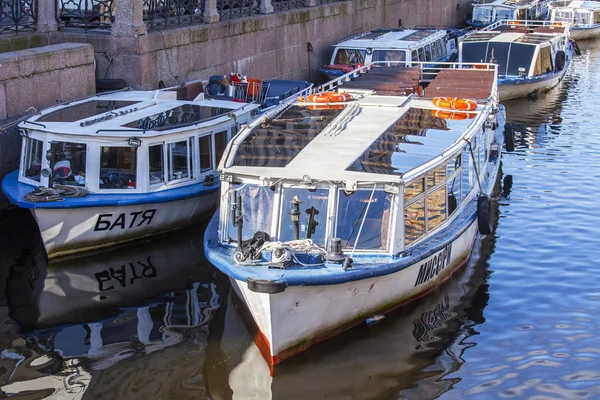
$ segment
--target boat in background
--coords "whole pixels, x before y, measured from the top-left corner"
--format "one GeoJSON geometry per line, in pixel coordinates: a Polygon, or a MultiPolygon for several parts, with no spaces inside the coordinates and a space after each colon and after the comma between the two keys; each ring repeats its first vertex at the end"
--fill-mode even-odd
{"type": "Polygon", "coordinates": [[[472,4],[473,9],[471,17],[465,22],[469,25],[477,28],[481,28],[501,20],[542,20],[547,17],[549,0],[475,0],[472,4]]]}
{"type": "Polygon", "coordinates": [[[355,36],[335,44],[330,64],[321,67],[320,71],[330,79],[334,79],[347,73],[360,66],[374,62],[381,62],[385,61],[396,62],[407,61],[436,62],[455,61],[457,56],[458,38],[466,32],[466,30],[442,30],[429,27],[416,29],[376,29],[355,36]]]}
{"type": "Polygon", "coordinates": [[[19,128],[23,139],[20,168],[3,178],[2,191],[14,205],[31,210],[38,224],[49,258],[112,245],[180,228],[209,215],[217,206],[219,182],[215,175],[215,168],[228,142],[243,124],[247,124],[266,110],[310,91],[312,84],[305,81],[283,80],[243,80],[241,75],[233,73],[230,77],[217,76],[207,82],[197,81],[177,87],[148,91],[127,90],[97,95],[48,108],[20,123],[19,128]]]}
{"type": "Polygon", "coordinates": [[[472,68],[474,64],[446,63],[433,66],[416,62],[412,68],[394,66],[387,62],[367,65],[319,87],[320,92],[274,109],[241,131],[230,144],[219,166],[222,182],[220,207],[205,232],[205,254],[211,263],[228,275],[237,296],[248,310],[258,328],[262,354],[272,366],[318,342],[433,291],[467,261],[477,236],[493,232],[490,198],[498,173],[504,141],[510,149],[512,130],[506,125],[503,107],[498,102],[496,64],[485,64],[483,69],[472,68]],[[426,86],[423,97],[416,96],[412,89],[421,84],[426,86]]]}
{"type": "MultiPolygon", "coordinates": [[[[547,21],[525,21],[503,20],[476,31],[469,32],[459,45],[459,61],[471,63],[493,63],[498,65],[498,79],[499,95],[501,101],[524,97],[544,92],[555,86],[561,81],[570,65],[574,52],[579,52],[575,42],[569,39],[569,26],[557,25],[547,21]]],[[[486,68],[482,65],[474,65],[475,68],[486,68]]]]}
{"type": "Polygon", "coordinates": [[[561,0],[559,1],[552,1],[549,5],[549,18],[552,23],[557,24],[564,24],[569,26],[571,39],[576,40],[597,38],[600,34],[600,2],[596,1],[568,0],[561,0]]]}

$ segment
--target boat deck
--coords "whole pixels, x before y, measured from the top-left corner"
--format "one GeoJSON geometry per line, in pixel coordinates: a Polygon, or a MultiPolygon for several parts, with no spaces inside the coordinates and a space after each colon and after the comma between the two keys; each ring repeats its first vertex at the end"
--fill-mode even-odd
{"type": "Polygon", "coordinates": [[[421,69],[418,67],[410,67],[406,68],[373,68],[358,77],[342,84],[341,89],[350,89],[373,90],[376,94],[383,95],[404,96],[416,92],[421,79],[421,69]]]}
{"type": "Polygon", "coordinates": [[[457,97],[475,99],[485,99],[489,98],[492,92],[494,81],[494,70],[464,69],[447,69],[441,70],[429,84],[425,91],[425,98],[442,97],[457,97]]]}

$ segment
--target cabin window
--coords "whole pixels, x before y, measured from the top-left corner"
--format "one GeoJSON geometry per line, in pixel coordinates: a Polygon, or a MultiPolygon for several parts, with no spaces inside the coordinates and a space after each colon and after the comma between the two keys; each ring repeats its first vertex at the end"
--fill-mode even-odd
{"type": "Polygon", "coordinates": [[[374,50],[372,58],[372,62],[383,61],[397,62],[406,61],[405,51],[385,50],[374,50]]]}
{"type": "Polygon", "coordinates": [[[527,18],[526,14],[526,10],[524,9],[521,9],[517,10],[517,15],[516,19],[519,20],[526,20],[527,18]]]}
{"type": "Polygon", "coordinates": [[[167,146],[167,157],[168,163],[167,178],[169,182],[190,178],[190,156],[188,142],[186,141],[178,141],[180,142],[170,143],[167,146]]]}
{"type": "Polygon", "coordinates": [[[214,138],[215,142],[215,161],[217,165],[220,161],[220,160],[224,153],[228,142],[228,135],[227,131],[223,131],[215,134],[214,138]]]}
{"type": "Polygon", "coordinates": [[[466,146],[463,151],[462,170],[462,178],[461,191],[462,193],[461,198],[464,200],[468,195],[473,188],[474,178],[474,171],[472,159],[468,146],[466,146]]]}
{"type": "Polygon", "coordinates": [[[338,49],[334,60],[334,64],[364,64],[366,54],[366,50],[350,49],[338,49]]]}
{"type": "Polygon", "coordinates": [[[510,47],[510,56],[507,68],[506,75],[511,75],[518,76],[521,72],[526,76],[528,76],[535,49],[534,45],[521,44],[517,43],[512,43],[510,47]]]}
{"type": "Polygon", "coordinates": [[[408,185],[404,187],[404,201],[406,202],[424,192],[424,188],[425,186],[424,182],[424,178],[419,178],[408,185]]]}
{"type": "Polygon", "coordinates": [[[350,193],[340,190],[337,217],[337,232],[336,237],[341,238],[344,248],[352,248],[356,245],[356,249],[371,250],[387,250],[390,216],[390,208],[392,195],[388,194],[381,190],[360,190],[350,193]],[[358,235],[360,230],[360,238],[358,235]],[[371,199],[371,192],[373,195],[371,199]],[[362,231],[360,228],[362,224],[362,231]]]}
{"type": "Polygon", "coordinates": [[[203,173],[212,170],[212,136],[210,135],[199,137],[200,168],[200,172],[203,173]]]}
{"type": "Polygon", "coordinates": [[[194,177],[194,167],[195,159],[194,161],[195,149],[195,142],[194,144],[195,138],[191,136],[188,140],[189,150],[190,176],[191,179],[195,178],[194,177]]]}
{"type": "Polygon", "coordinates": [[[484,23],[490,23],[492,18],[492,9],[488,7],[474,7],[473,16],[473,21],[484,23]]]}
{"type": "Polygon", "coordinates": [[[600,24],[600,11],[594,11],[593,14],[593,23],[596,24],[600,24]]]}
{"type": "Polygon", "coordinates": [[[81,186],[85,186],[86,182],[86,161],[87,145],[79,143],[59,142],[51,142],[51,159],[50,164],[52,168],[53,184],[59,184],[81,186]]]}
{"type": "Polygon", "coordinates": [[[428,173],[426,179],[427,189],[429,189],[445,181],[446,179],[446,167],[447,166],[443,165],[428,173]]]}
{"type": "Polygon", "coordinates": [[[151,145],[149,147],[149,185],[155,185],[164,183],[164,154],[163,152],[164,146],[161,142],[161,144],[151,145]]]}
{"type": "Polygon", "coordinates": [[[450,181],[447,187],[448,189],[448,200],[447,211],[449,216],[456,210],[461,201],[461,182],[460,175],[458,175],[451,181],[450,181]]]}
{"type": "Polygon", "coordinates": [[[455,171],[460,168],[461,164],[461,160],[460,156],[456,156],[458,157],[449,160],[447,164],[447,176],[449,176],[455,171]]]}
{"type": "Polygon", "coordinates": [[[26,143],[24,165],[24,177],[28,178],[39,182],[40,180],[42,166],[42,162],[43,142],[37,139],[27,138],[26,143]]]}
{"type": "Polygon", "coordinates": [[[512,10],[504,9],[496,9],[496,20],[500,20],[511,19],[513,18],[513,12],[512,10]]]}
{"type": "Polygon", "coordinates": [[[413,61],[417,61],[415,62],[419,61],[417,51],[415,50],[413,50],[411,54],[411,60],[413,61]]]}
{"type": "Polygon", "coordinates": [[[431,55],[431,49],[429,44],[428,44],[424,46],[425,61],[430,61],[432,60],[431,55]]]}
{"type": "Polygon", "coordinates": [[[440,39],[440,40],[436,42],[436,46],[440,49],[439,50],[440,57],[445,57],[447,54],[447,43],[445,39],[440,39]]]}
{"type": "Polygon", "coordinates": [[[100,157],[100,180],[99,189],[136,189],[137,153],[137,148],[128,146],[126,147],[110,147],[102,146],[100,157]]]}
{"type": "Polygon", "coordinates": [[[404,218],[405,224],[405,247],[406,247],[420,238],[425,234],[425,205],[424,198],[418,201],[405,208],[405,214],[404,218]]]}
{"type": "Polygon", "coordinates": [[[575,11],[574,22],[576,24],[582,24],[587,25],[585,24],[590,24],[590,18],[591,14],[587,12],[581,12],[577,11],[576,13],[575,11]]]}
{"type": "Polygon", "coordinates": [[[327,221],[329,194],[329,189],[322,189],[310,190],[302,188],[283,188],[282,208],[279,240],[284,241],[296,240],[295,234],[297,226],[300,239],[311,238],[315,244],[324,246],[327,221]],[[292,220],[292,216],[289,212],[295,209],[294,202],[300,201],[298,208],[300,212],[299,219],[297,225],[292,220]]]}
{"type": "Polygon", "coordinates": [[[229,207],[228,234],[230,241],[237,241],[237,228],[233,226],[232,219],[232,205],[235,201],[235,193],[242,197],[242,213],[243,217],[242,236],[243,240],[251,239],[256,232],[264,232],[271,235],[272,219],[274,199],[274,191],[270,188],[265,186],[249,185],[240,185],[241,189],[236,192],[231,192],[229,207]]]}
{"type": "Polygon", "coordinates": [[[420,61],[424,61],[425,60],[424,51],[423,47],[422,47],[418,49],[418,53],[419,59],[420,61]]]}
{"type": "Polygon", "coordinates": [[[431,44],[431,49],[432,59],[435,60],[439,60],[440,58],[441,57],[439,43],[440,45],[440,40],[438,40],[432,43],[431,44]]]}
{"type": "Polygon", "coordinates": [[[428,232],[434,229],[445,221],[447,216],[446,208],[447,200],[447,190],[445,185],[437,190],[432,192],[427,195],[427,230],[428,232]]]}
{"type": "Polygon", "coordinates": [[[540,75],[546,73],[552,72],[554,69],[552,57],[551,47],[549,45],[545,47],[541,48],[536,61],[536,67],[533,75],[540,75]]]}

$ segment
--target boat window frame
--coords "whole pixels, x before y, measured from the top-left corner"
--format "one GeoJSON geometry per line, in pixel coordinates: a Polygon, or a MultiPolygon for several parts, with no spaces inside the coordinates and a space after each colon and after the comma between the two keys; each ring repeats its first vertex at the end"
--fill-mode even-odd
{"type": "Polygon", "coordinates": [[[148,177],[148,181],[147,185],[148,187],[148,191],[152,191],[158,189],[162,187],[166,184],[165,151],[165,144],[164,140],[159,142],[149,142],[146,147],[148,166],[147,173],[148,177]],[[151,175],[150,166],[150,146],[162,146],[161,152],[162,158],[161,162],[162,164],[162,174],[163,180],[160,182],[152,184],[150,180],[150,173],[151,175]]]}
{"type": "Polygon", "coordinates": [[[48,143],[47,138],[39,139],[30,135],[29,135],[22,140],[19,174],[19,178],[22,182],[37,186],[47,186],[48,178],[41,173],[44,168],[49,168],[48,164],[48,160],[46,158],[46,154],[48,143]],[[29,157],[28,155],[30,152],[30,147],[28,147],[29,142],[35,140],[41,142],[41,152],[40,165],[39,180],[32,179],[25,175],[26,168],[26,162],[29,157]],[[46,181],[44,184],[44,179],[46,181]]]}
{"type": "Polygon", "coordinates": [[[190,176],[190,171],[191,167],[189,141],[188,136],[184,136],[186,137],[165,141],[164,151],[165,161],[169,163],[165,169],[165,180],[164,185],[167,187],[171,187],[183,184],[193,180],[190,176]],[[169,177],[169,168],[171,160],[168,158],[169,152],[169,145],[175,144],[175,143],[185,142],[187,151],[187,176],[170,180],[169,177]]]}
{"type": "MultiPolygon", "coordinates": [[[[145,178],[141,178],[144,172],[149,170],[141,168],[141,164],[140,150],[141,146],[131,146],[121,142],[115,143],[100,143],[95,143],[94,150],[97,155],[97,169],[94,168],[93,172],[97,177],[97,182],[94,182],[94,192],[101,194],[133,193],[144,192],[142,182],[145,182],[145,178]],[[104,147],[124,148],[129,147],[134,149],[136,154],[135,155],[136,160],[135,163],[135,174],[136,178],[135,185],[136,185],[134,189],[128,188],[100,188],[101,171],[102,167],[101,165],[102,149],[104,147]]],[[[88,142],[88,148],[92,142],[88,142]]],[[[86,185],[88,181],[86,177],[86,185]]]]}

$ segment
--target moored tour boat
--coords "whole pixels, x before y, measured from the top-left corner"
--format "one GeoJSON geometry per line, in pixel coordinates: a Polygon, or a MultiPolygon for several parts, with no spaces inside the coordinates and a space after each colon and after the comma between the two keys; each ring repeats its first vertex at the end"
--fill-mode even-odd
{"type": "Polygon", "coordinates": [[[373,62],[388,61],[396,62],[405,61],[429,61],[436,62],[455,61],[457,54],[458,37],[466,32],[461,30],[450,31],[433,29],[378,29],[363,33],[335,44],[330,64],[321,67],[320,71],[330,79],[334,79],[347,73],[359,66],[373,62]]]}
{"type": "Polygon", "coordinates": [[[570,31],[570,37],[574,40],[597,38],[600,34],[600,2],[594,1],[570,0],[561,0],[559,1],[554,1],[549,4],[549,16],[552,23],[569,25],[570,31]]]}
{"type": "Polygon", "coordinates": [[[548,4],[550,0],[475,0],[472,5],[473,9],[471,17],[466,21],[467,25],[479,28],[484,27],[500,20],[541,20],[546,18],[548,11],[548,4]]]}
{"type": "Polygon", "coordinates": [[[149,91],[121,91],[98,95],[49,108],[19,124],[23,140],[20,169],[3,178],[2,190],[13,204],[32,210],[38,225],[49,258],[123,242],[178,228],[196,221],[214,211],[218,198],[219,181],[214,179],[215,167],[228,142],[242,124],[248,123],[270,107],[308,90],[312,85],[307,82],[280,80],[240,82],[237,73],[234,80],[211,79],[208,84],[198,81],[178,87],[149,91]]]}
{"type": "Polygon", "coordinates": [[[512,129],[504,129],[505,115],[497,97],[497,71],[494,64],[485,64],[486,69],[473,69],[471,64],[450,63],[432,68],[420,63],[411,68],[378,68],[371,65],[360,68],[319,88],[327,91],[275,109],[242,130],[230,144],[219,166],[222,181],[220,210],[209,223],[205,236],[205,251],[209,260],[230,278],[234,290],[257,324],[263,356],[274,365],[319,341],[434,290],[467,260],[479,230],[485,234],[492,232],[489,199],[499,169],[501,149],[505,136],[512,142],[512,129]],[[421,98],[403,85],[408,82],[429,84],[421,98]],[[434,77],[424,83],[423,76],[434,77]]]}
{"type": "MultiPolygon", "coordinates": [[[[568,38],[568,25],[555,25],[546,21],[524,21],[502,20],[478,31],[473,31],[466,35],[459,45],[459,61],[471,63],[493,63],[498,64],[498,84],[501,101],[523,97],[547,91],[558,84],[564,76],[571,62],[574,51],[578,51],[575,43],[568,38]]],[[[484,66],[475,65],[476,69],[484,66]]]]}

